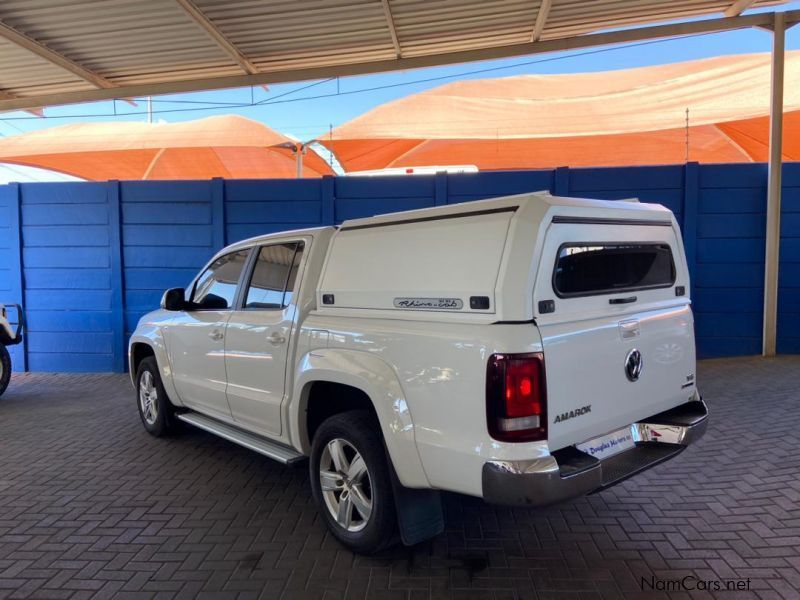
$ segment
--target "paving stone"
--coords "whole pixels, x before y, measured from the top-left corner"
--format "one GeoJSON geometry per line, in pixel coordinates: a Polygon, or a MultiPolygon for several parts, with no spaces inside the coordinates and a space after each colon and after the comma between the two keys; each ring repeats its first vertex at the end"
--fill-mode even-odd
{"type": "Polygon", "coordinates": [[[200,431],[189,429],[170,439],[153,439],[141,428],[129,379],[121,375],[17,374],[0,402],[0,598],[189,598],[340,599],[574,599],[701,598],[709,594],[642,589],[642,579],[751,579],[750,591],[711,593],[719,598],[800,598],[800,453],[796,452],[800,419],[800,356],[771,359],[745,358],[705,361],[699,364],[699,384],[713,414],[706,438],[675,459],[602,493],[540,510],[488,506],[476,499],[445,494],[446,531],[437,538],[412,549],[397,547],[377,557],[353,556],[327,534],[311,500],[305,468],[288,468],[200,431]]]}

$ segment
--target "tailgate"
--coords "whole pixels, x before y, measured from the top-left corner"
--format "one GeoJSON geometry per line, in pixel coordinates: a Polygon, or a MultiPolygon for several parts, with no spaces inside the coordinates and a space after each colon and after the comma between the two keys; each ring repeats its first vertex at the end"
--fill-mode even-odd
{"type": "Polygon", "coordinates": [[[693,319],[688,297],[688,279],[682,245],[676,235],[677,228],[672,225],[631,225],[602,223],[554,223],[549,226],[543,249],[535,291],[537,322],[542,336],[546,369],[548,440],[551,451],[607,433],[687,401],[694,394],[695,358],[693,319]]]}

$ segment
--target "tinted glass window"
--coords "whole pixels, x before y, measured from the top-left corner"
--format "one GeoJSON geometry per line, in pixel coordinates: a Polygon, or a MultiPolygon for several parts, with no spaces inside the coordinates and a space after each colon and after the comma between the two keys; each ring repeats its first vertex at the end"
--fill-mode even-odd
{"type": "Polygon", "coordinates": [[[607,244],[584,243],[564,245],[560,248],[554,275],[554,289],[560,297],[608,294],[619,292],[671,286],[675,281],[675,267],[670,247],[666,244],[645,244],[623,243],[607,244]]]}
{"type": "Polygon", "coordinates": [[[299,258],[302,251],[302,245],[294,243],[265,246],[260,249],[247,292],[245,303],[245,309],[279,309],[288,305],[291,301],[299,258]]]}
{"type": "Polygon", "coordinates": [[[219,310],[232,308],[236,292],[238,281],[250,250],[241,250],[223,256],[214,261],[200,276],[195,284],[192,301],[203,309],[215,309],[219,310]]]}

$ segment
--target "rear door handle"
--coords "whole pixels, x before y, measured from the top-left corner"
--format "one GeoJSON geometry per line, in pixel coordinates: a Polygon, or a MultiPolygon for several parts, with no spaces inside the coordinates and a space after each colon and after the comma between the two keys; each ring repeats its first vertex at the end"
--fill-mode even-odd
{"type": "Polygon", "coordinates": [[[209,333],[209,336],[212,340],[217,341],[223,339],[224,335],[221,330],[213,330],[213,331],[209,333]]]}
{"type": "Polygon", "coordinates": [[[636,302],[637,298],[636,296],[632,296],[624,298],[615,298],[609,299],[609,304],[626,304],[636,302]]]}
{"type": "Polygon", "coordinates": [[[275,332],[268,336],[268,342],[275,345],[283,344],[287,339],[279,333],[275,332]]]}

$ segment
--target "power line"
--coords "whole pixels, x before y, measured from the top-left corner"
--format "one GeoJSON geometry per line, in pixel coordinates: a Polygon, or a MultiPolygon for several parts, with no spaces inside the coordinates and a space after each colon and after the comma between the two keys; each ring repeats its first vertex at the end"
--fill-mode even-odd
{"type": "MultiPolygon", "coordinates": [[[[21,132],[21,133],[25,133],[25,131],[12,123],[9,122],[5,119],[0,119],[0,123],[1,122],[15,130],[21,132]]],[[[0,135],[6,135],[1,133],[0,131],[0,135]]]]}
{"type": "MultiPolygon", "coordinates": [[[[241,104],[237,102],[223,101],[186,100],[174,100],[153,98],[151,103],[172,104],[194,104],[211,105],[214,107],[224,108],[228,106],[237,106],[241,104]]],[[[144,98],[135,97],[130,99],[136,101],[144,101],[144,98]]]]}
{"type": "Polygon", "coordinates": [[[287,96],[291,94],[323,84],[334,80],[334,79],[338,80],[338,77],[332,77],[327,79],[315,82],[286,92],[278,95],[272,98],[268,98],[255,103],[254,106],[261,105],[269,102],[268,101],[287,96]]]}

